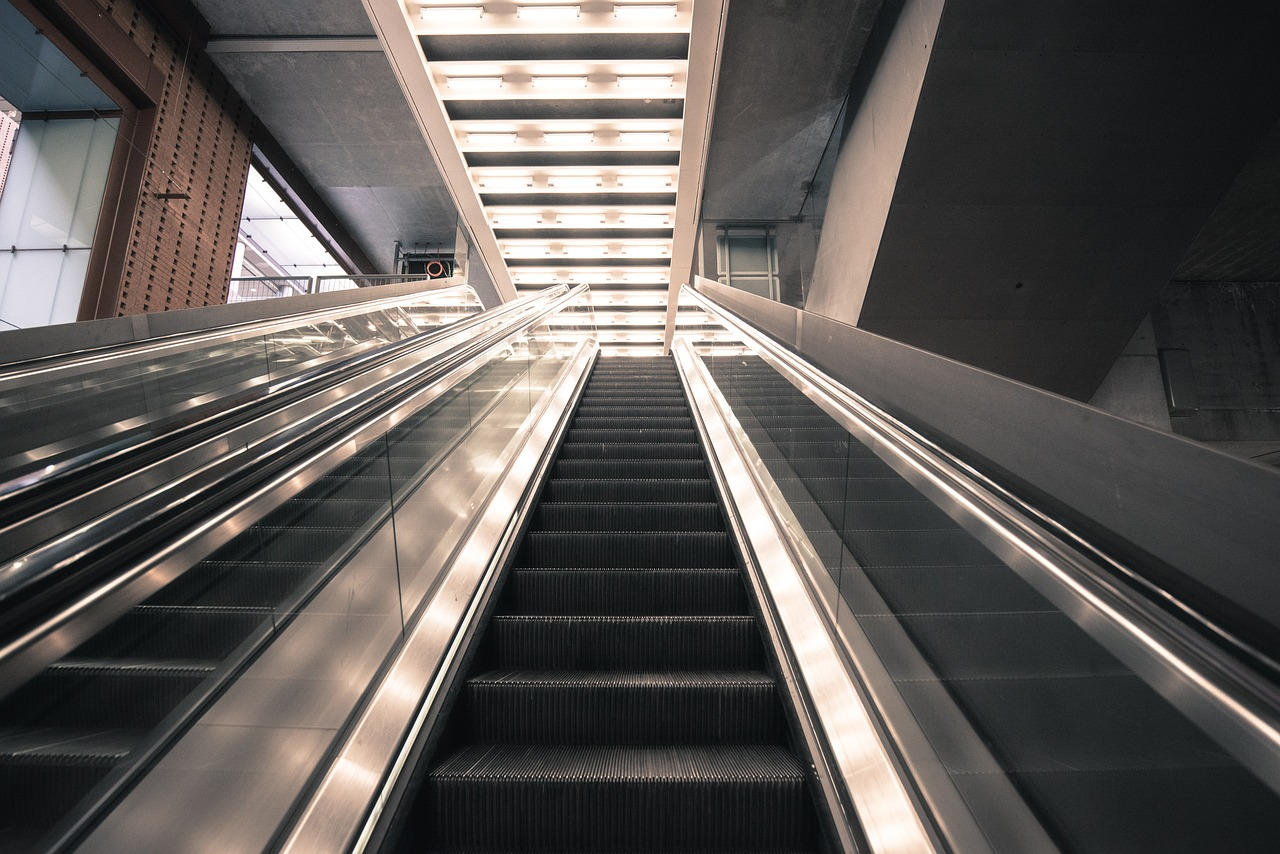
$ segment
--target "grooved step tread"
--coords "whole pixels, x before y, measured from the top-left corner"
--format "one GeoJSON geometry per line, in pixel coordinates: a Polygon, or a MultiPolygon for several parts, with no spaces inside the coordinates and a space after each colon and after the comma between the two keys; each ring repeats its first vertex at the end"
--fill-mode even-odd
{"type": "Polygon", "coordinates": [[[112,767],[124,759],[134,748],[146,732],[116,729],[89,730],[66,727],[0,727],[0,761],[4,766],[41,764],[71,766],[112,767]]]}
{"type": "Polygon", "coordinates": [[[689,746],[678,747],[501,745],[469,745],[458,750],[430,772],[431,781],[451,780],[534,785],[549,783],[587,784],[601,782],[638,783],[668,782],[730,786],[735,783],[770,782],[804,786],[805,773],[797,758],[784,748],[776,745],[689,746]]]}
{"type": "Polygon", "coordinates": [[[505,588],[506,613],[529,615],[597,615],[601,616],[686,615],[740,615],[748,613],[746,593],[737,568],[672,569],[668,568],[554,568],[525,568],[513,570],[505,588]]]}

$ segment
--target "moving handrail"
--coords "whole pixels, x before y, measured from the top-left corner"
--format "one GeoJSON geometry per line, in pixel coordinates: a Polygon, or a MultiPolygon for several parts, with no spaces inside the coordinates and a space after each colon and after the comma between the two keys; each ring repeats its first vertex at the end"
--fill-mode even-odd
{"type": "Polygon", "coordinates": [[[344,305],[317,307],[308,296],[296,309],[257,320],[222,317],[224,307],[197,309],[183,314],[212,315],[206,328],[27,359],[0,366],[0,426],[6,433],[0,445],[0,496],[12,495],[60,473],[107,458],[118,451],[192,423],[219,409],[261,396],[266,390],[335,358],[408,337],[481,308],[473,292],[466,285],[417,291],[344,305]]]}
{"type": "MultiPolygon", "coordinates": [[[[802,396],[928,498],[1103,647],[1133,671],[1272,790],[1280,792],[1280,694],[1267,660],[1237,656],[1244,642],[1221,642],[1228,631],[1183,604],[1171,612],[1163,598],[1148,598],[1146,586],[1129,583],[1138,572],[1119,563],[961,459],[844,386],[720,304],[697,292],[685,291],[701,307],[748,343],[760,359],[792,386],[797,398],[802,396]]],[[[830,620],[835,624],[842,594],[823,573],[810,575],[816,598],[826,601],[830,620]]],[[[847,638],[854,629],[847,615],[839,630],[847,638]]],[[[824,561],[806,544],[811,560],[821,569],[824,561]]],[[[857,562],[846,552],[836,559],[856,568],[857,562]]],[[[806,527],[793,518],[787,528],[800,532],[806,527]]]]}
{"type": "Polygon", "coordinates": [[[242,432],[249,425],[262,423],[261,418],[363,371],[375,370],[403,354],[438,346],[438,342],[464,334],[525,308],[524,301],[514,301],[481,314],[474,314],[452,324],[376,347],[353,348],[353,352],[303,368],[267,385],[247,400],[221,401],[201,417],[158,434],[140,434],[125,442],[99,447],[30,476],[10,482],[8,492],[0,491],[0,560],[9,559],[55,534],[100,514],[138,494],[216,457],[229,445],[210,440],[249,441],[255,432],[242,432]]]}
{"type": "Polygon", "coordinates": [[[130,601],[121,601],[114,609],[102,608],[102,591],[120,587],[127,579],[118,574],[140,573],[141,557],[209,513],[209,506],[229,503],[271,479],[278,471],[337,437],[363,416],[368,406],[386,404],[439,377],[519,330],[532,327],[586,289],[557,286],[503,307],[471,324],[450,326],[440,334],[396,346],[398,360],[364,366],[338,383],[329,382],[283,407],[262,415],[266,429],[240,443],[216,436],[186,451],[200,455],[199,463],[177,476],[138,494],[104,514],[85,521],[0,566],[0,601],[5,605],[0,626],[0,692],[8,692],[54,656],[89,634],[130,601]]]}

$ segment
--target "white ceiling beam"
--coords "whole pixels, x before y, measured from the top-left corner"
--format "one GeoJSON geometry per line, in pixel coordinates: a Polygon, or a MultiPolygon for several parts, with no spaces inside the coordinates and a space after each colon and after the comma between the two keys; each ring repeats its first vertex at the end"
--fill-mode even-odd
{"type": "Polygon", "coordinates": [[[662,353],[668,353],[674,337],[680,287],[690,281],[697,242],[703,186],[728,8],[728,0],[697,0],[693,13],[690,39],[685,104],[676,205],[676,211],[666,323],[662,353]]]}
{"type": "Polygon", "coordinates": [[[363,0],[367,12],[440,172],[474,250],[488,271],[500,298],[504,301],[516,299],[516,292],[495,235],[484,213],[479,196],[472,185],[465,160],[452,132],[444,106],[435,87],[415,31],[418,22],[410,21],[407,9],[400,0],[363,0]]]}

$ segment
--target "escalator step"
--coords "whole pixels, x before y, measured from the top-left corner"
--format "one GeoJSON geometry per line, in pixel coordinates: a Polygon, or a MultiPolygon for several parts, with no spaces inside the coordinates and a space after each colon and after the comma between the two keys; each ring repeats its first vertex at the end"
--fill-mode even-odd
{"type": "MultiPolygon", "coordinates": [[[[571,431],[568,439],[560,448],[559,459],[565,460],[646,459],[669,459],[702,460],[701,447],[694,441],[682,441],[683,437],[670,441],[651,435],[657,432],[679,434],[685,431],[646,431],[642,441],[634,435],[628,437],[636,441],[619,442],[612,439],[594,438],[603,431],[571,431]]],[[[687,431],[692,439],[692,431],[687,431]]]]}
{"type": "Polygon", "coordinates": [[[623,502],[660,502],[689,500],[700,501],[715,501],[715,493],[711,481],[704,478],[593,479],[562,476],[548,481],[543,493],[543,501],[623,502]]]}
{"type": "Polygon", "coordinates": [[[669,532],[692,531],[724,531],[724,521],[719,505],[711,502],[695,503],[640,503],[623,505],[604,503],[562,503],[542,502],[533,515],[532,529],[540,531],[594,531],[598,532],[639,531],[669,532]]]}
{"type": "Polygon", "coordinates": [[[555,464],[552,474],[553,478],[580,479],[604,479],[608,480],[631,479],[645,480],[662,479],[702,479],[706,477],[706,470],[702,460],[668,460],[660,459],[638,460],[561,460],[555,464]]]}
{"type": "Polygon", "coordinates": [[[463,694],[463,716],[471,730],[471,740],[481,743],[660,745],[777,743],[785,739],[785,722],[775,695],[773,678],[762,672],[665,672],[491,671],[468,680],[463,694]]]}
{"type": "Polygon", "coordinates": [[[587,403],[578,407],[576,416],[582,418],[605,419],[627,421],[635,417],[685,418],[691,416],[687,406],[670,404],[628,405],[587,403]]]}
{"type": "MultiPolygon", "coordinates": [[[[583,429],[570,427],[566,439],[566,445],[585,443],[598,447],[602,445],[669,444],[696,445],[696,433],[691,429],[670,429],[638,431],[624,428],[614,429],[583,429]]],[[[663,454],[660,456],[678,456],[679,454],[663,454]]]]}
{"type": "Polygon", "coordinates": [[[633,431],[676,429],[692,429],[693,425],[691,417],[687,416],[651,416],[603,417],[580,416],[573,419],[573,427],[580,429],[625,429],[633,431]]]}
{"type": "Polygon", "coordinates": [[[502,594],[506,612],[528,615],[731,615],[747,613],[746,593],[737,569],[603,569],[597,568],[513,569],[502,594]]]}
{"type": "Polygon", "coordinates": [[[239,607],[266,608],[278,605],[323,567],[324,563],[232,561],[206,560],[188,570],[181,576],[158,592],[149,602],[158,605],[191,605],[211,607],[239,607]]]}
{"type": "Polygon", "coordinates": [[[752,617],[743,616],[547,616],[495,615],[486,638],[491,645],[495,666],[514,669],[661,670],[756,670],[764,668],[763,649],[752,617]]]}
{"type": "Polygon", "coordinates": [[[0,704],[0,726],[26,726],[98,729],[144,730],[159,723],[172,709],[214,672],[214,663],[205,661],[180,661],[137,659],[116,659],[100,660],[64,659],[43,672],[0,704]]]}
{"type": "Polygon", "coordinates": [[[722,531],[664,532],[528,531],[519,552],[516,565],[523,567],[718,567],[733,565],[735,558],[727,532],[722,531]]]}
{"type": "Polygon", "coordinates": [[[812,843],[816,827],[806,800],[804,771],[791,753],[772,745],[643,748],[477,745],[461,749],[442,763],[428,779],[426,824],[436,831],[436,844],[444,849],[592,850],[629,851],[734,850],[804,847],[812,843]]]}
{"type": "Polygon", "coordinates": [[[113,658],[176,659],[209,661],[222,659],[257,629],[272,620],[274,612],[272,608],[161,606],[146,605],[135,607],[107,628],[84,643],[74,653],[77,657],[100,659],[113,658]]]}

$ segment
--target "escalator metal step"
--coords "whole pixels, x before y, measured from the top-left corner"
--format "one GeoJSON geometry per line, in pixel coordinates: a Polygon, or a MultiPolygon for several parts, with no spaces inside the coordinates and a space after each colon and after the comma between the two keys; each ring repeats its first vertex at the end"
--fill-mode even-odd
{"type": "Polygon", "coordinates": [[[540,531],[582,531],[605,532],[635,531],[672,532],[691,531],[724,531],[724,522],[719,505],[711,502],[611,504],[602,502],[592,503],[543,502],[533,514],[532,529],[540,531]]]}
{"type": "Polygon", "coordinates": [[[733,564],[735,559],[728,534],[722,530],[677,532],[653,531],[604,532],[596,531],[528,531],[517,556],[517,567],[603,567],[622,566],[645,567],[721,567],[733,564]]]}
{"type": "Polygon", "coordinates": [[[675,429],[693,429],[691,416],[649,416],[616,417],[602,417],[580,416],[573,419],[573,427],[580,429],[625,429],[633,431],[675,429]]]}
{"type": "Polygon", "coordinates": [[[156,594],[149,602],[158,605],[190,605],[212,607],[237,607],[268,608],[279,604],[325,565],[319,561],[311,562],[220,561],[207,560],[191,568],[156,594]]]}
{"type": "Polygon", "coordinates": [[[753,618],[746,616],[555,616],[497,615],[492,619],[486,640],[490,643],[495,666],[514,669],[657,670],[763,670],[765,656],[753,618]]]}
{"type": "Polygon", "coordinates": [[[76,657],[101,659],[118,658],[217,660],[225,657],[257,628],[272,620],[274,613],[272,608],[234,607],[173,606],[145,605],[136,607],[76,650],[76,657]]]}
{"type": "Polygon", "coordinates": [[[627,502],[660,502],[689,500],[700,501],[716,500],[712,482],[704,477],[628,479],[571,477],[564,476],[549,480],[543,492],[543,500],[554,501],[627,502]]]}
{"type": "MultiPolygon", "coordinates": [[[[696,433],[691,429],[649,429],[641,431],[626,428],[594,429],[570,428],[566,438],[566,447],[574,444],[585,443],[595,446],[630,445],[666,445],[671,444],[696,446],[696,433]]],[[[660,456],[679,456],[679,453],[664,453],[660,456]]]]}
{"type": "Polygon", "coordinates": [[[770,745],[679,747],[570,747],[475,745],[463,748],[443,762],[428,778],[428,825],[438,829],[437,846],[447,849],[594,850],[749,850],[808,847],[815,833],[815,821],[806,800],[804,770],[786,749],[770,745]]]}
{"type": "Polygon", "coordinates": [[[749,613],[745,590],[737,568],[711,569],[595,568],[514,569],[503,590],[506,613],[537,615],[645,616],[650,615],[737,615],[749,613]]]}
{"type": "MultiPolygon", "coordinates": [[[[687,431],[646,431],[642,437],[632,433],[628,437],[629,441],[616,441],[613,437],[603,438],[599,435],[606,431],[571,431],[568,438],[559,451],[560,460],[607,460],[665,459],[702,460],[701,448],[693,441],[685,441],[686,437],[692,439],[692,431],[688,431],[689,437],[682,435],[687,431]],[[656,433],[671,434],[668,438],[652,435],[656,433]]],[[[607,431],[611,433],[624,431],[607,431]]]]}
{"type": "Polygon", "coordinates": [[[701,479],[706,477],[706,470],[702,461],[678,459],[672,460],[657,459],[639,460],[567,460],[561,459],[555,464],[552,474],[553,478],[623,480],[629,479],[642,480],[665,479],[701,479]]]}
{"type": "Polygon", "coordinates": [[[773,677],[760,671],[608,672],[574,671],[506,671],[486,672],[468,680],[463,693],[464,713],[473,740],[479,743],[660,745],[778,743],[785,739],[785,722],[775,695],[773,677]]]}

